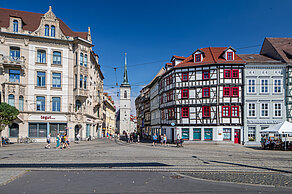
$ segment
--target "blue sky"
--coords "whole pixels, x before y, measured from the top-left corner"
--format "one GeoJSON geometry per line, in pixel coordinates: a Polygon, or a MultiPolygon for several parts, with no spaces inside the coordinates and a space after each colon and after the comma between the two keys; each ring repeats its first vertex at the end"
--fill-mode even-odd
{"type": "Polygon", "coordinates": [[[110,95],[117,97],[116,88],[112,88],[116,81],[115,73],[113,67],[117,67],[117,78],[119,85],[122,81],[124,57],[124,53],[127,52],[129,81],[132,86],[132,102],[143,86],[149,82],[166,62],[170,60],[172,55],[188,56],[198,48],[213,46],[233,46],[239,54],[252,53],[258,53],[261,45],[265,37],[291,37],[292,31],[292,26],[290,21],[292,17],[292,1],[276,0],[246,0],[242,1],[226,0],[215,1],[161,0],[149,0],[145,1],[139,0],[89,0],[85,1],[37,0],[27,1],[19,0],[1,0],[0,7],[40,13],[46,13],[50,4],[56,16],[60,18],[74,31],[87,31],[87,27],[91,26],[92,37],[94,44],[94,51],[99,54],[101,67],[105,77],[104,83],[106,91],[110,91],[110,95]],[[245,47],[255,46],[250,48],[245,47]]]}

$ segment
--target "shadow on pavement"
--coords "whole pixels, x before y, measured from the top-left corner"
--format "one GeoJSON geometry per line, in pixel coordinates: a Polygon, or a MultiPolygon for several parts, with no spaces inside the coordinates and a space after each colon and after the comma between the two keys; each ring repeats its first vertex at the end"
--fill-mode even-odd
{"type": "Polygon", "coordinates": [[[23,164],[25,163],[19,164],[0,164],[0,168],[98,168],[104,168],[123,167],[154,167],[167,166],[171,166],[166,164],[161,163],[157,163],[153,162],[155,163],[64,163],[60,164],[52,163],[38,163],[40,164],[29,163],[23,164]]]}
{"type": "Polygon", "coordinates": [[[227,164],[239,166],[251,168],[254,168],[267,170],[279,172],[286,173],[292,173],[292,171],[282,170],[270,168],[264,167],[254,166],[242,164],[234,163],[230,162],[214,161],[208,161],[211,162],[225,164],[227,164]]]}

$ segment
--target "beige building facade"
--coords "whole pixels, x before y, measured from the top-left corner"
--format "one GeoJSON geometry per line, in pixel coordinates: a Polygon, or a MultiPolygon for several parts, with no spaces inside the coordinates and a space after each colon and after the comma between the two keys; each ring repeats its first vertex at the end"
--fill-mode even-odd
{"type": "Polygon", "coordinates": [[[105,136],[109,135],[113,135],[116,131],[116,109],[114,103],[110,95],[109,97],[107,93],[104,93],[104,97],[105,117],[105,121],[103,131],[105,136]]]}
{"type": "Polygon", "coordinates": [[[62,134],[67,133],[71,141],[75,139],[76,135],[80,133],[81,139],[101,137],[102,118],[103,94],[103,77],[98,60],[98,55],[92,50],[93,44],[91,38],[90,27],[87,32],[73,32],[61,19],[57,18],[50,7],[48,12],[44,14],[34,13],[0,8],[0,90],[1,102],[5,102],[19,109],[20,113],[17,120],[13,124],[3,131],[2,135],[10,138],[11,141],[17,141],[23,138],[28,137],[40,142],[45,141],[46,137],[50,132],[53,138],[59,133],[62,134]]]}

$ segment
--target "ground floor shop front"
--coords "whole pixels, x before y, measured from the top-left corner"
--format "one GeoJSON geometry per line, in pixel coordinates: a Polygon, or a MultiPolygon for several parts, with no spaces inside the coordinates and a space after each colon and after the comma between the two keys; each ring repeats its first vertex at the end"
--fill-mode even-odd
{"type": "Polygon", "coordinates": [[[162,126],[161,130],[161,134],[166,134],[167,137],[169,142],[173,142],[173,141],[177,140],[178,136],[186,141],[221,141],[232,142],[237,144],[241,144],[243,140],[243,128],[240,126],[217,127],[209,126],[199,127],[201,126],[176,127],[162,126]]]}
{"type": "Polygon", "coordinates": [[[85,122],[75,121],[71,119],[70,115],[62,114],[28,114],[26,115],[21,115],[23,119],[19,122],[14,122],[3,131],[2,134],[3,137],[8,137],[11,142],[20,142],[26,139],[35,142],[45,142],[48,135],[51,134],[51,141],[54,142],[57,135],[58,134],[62,135],[67,134],[70,141],[75,141],[78,133],[80,136],[80,140],[85,140],[97,138],[101,137],[102,130],[101,129],[101,123],[96,122],[91,118],[85,118],[85,122]]]}

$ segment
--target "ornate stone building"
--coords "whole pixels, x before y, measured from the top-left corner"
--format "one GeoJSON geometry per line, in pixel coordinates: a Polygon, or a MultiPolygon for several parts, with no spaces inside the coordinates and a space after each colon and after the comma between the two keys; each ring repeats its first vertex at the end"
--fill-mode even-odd
{"type": "Polygon", "coordinates": [[[48,12],[43,14],[0,8],[0,90],[1,101],[6,102],[20,110],[20,113],[16,121],[4,131],[3,136],[7,136],[13,141],[17,141],[18,138],[30,137],[39,141],[45,141],[47,134],[51,133],[53,138],[58,133],[68,133],[70,140],[74,140],[75,136],[79,133],[82,139],[89,137],[98,137],[101,133],[101,112],[103,104],[103,77],[98,60],[98,55],[92,50],[93,44],[91,38],[90,27],[87,32],[73,32],[61,19],[57,18],[50,7],[48,12]]]}

